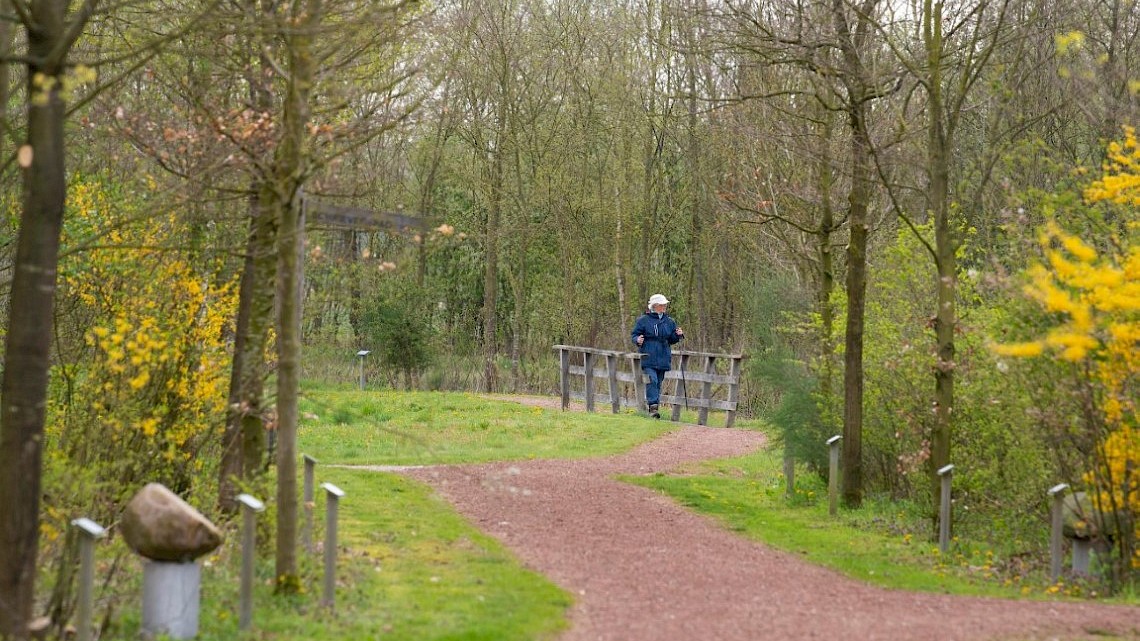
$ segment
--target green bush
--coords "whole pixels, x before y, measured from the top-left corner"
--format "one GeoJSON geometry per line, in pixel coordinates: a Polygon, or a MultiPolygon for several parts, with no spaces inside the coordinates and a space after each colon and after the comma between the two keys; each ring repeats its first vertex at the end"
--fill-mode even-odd
{"type": "Polygon", "coordinates": [[[364,309],[361,320],[362,332],[370,348],[380,356],[381,367],[389,371],[390,377],[394,379],[397,373],[403,375],[405,387],[410,389],[419,375],[433,360],[430,325],[418,314],[413,306],[396,299],[374,301],[364,309]]]}

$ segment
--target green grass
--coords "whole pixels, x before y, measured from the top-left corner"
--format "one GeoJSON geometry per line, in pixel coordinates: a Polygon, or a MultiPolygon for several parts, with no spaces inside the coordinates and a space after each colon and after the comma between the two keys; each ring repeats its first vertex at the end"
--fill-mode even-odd
{"type": "Polygon", "coordinates": [[[668,421],[651,421],[633,414],[564,412],[481,398],[472,394],[433,392],[390,392],[331,390],[306,391],[301,407],[302,417],[298,438],[298,449],[323,463],[401,465],[481,462],[541,458],[580,458],[619,453],[677,427],[668,421]]]}
{"type": "MultiPolygon", "coordinates": [[[[480,533],[426,486],[394,474],[332,467],[325,464],[419,464],[597,456],[620,452],[677,427],[669,421],[653,421],[639,415],[550,411],[465,394],[368,392],[321,389],[306,393],[302,411],[309,415],[300,429],[300,450],[319,459],[317,482],[333,482],[347,492],[340,504],[337,601],[335,613],[321,608],[322,557],[299,550],[302,593],[288,598],[273,596],[273,548],[264,541],[259,552],[253,630],[237,635],[239,537],[236,530],[204,566],[199,639],[206,641],[229,639],[306,640],[374,639],[418,641],[547,640],[564,630],[571,597],[543,577],[526,569],[498,542],[480,533]]],[[[864,509],[827,516],[826,490],[817,478],[801,472],[796,497],[784,498],[781,462],[774,452],[766,451],[740,458],[690,466],[690,475],[638,477],[625,480],[663,491],[693,509],[720,518],[728,529],[856,578],[890,588],[1007,597],[1044,596],[1051,585],[1015,582],[1004,586],[991,553],[957,542],[948,558],[942,558],[905,511],[894,504],[869,501],[864,509]]],[[[107,638],[135,639],[138,635],[137,601],[129,601],[107,638]]],[[[259,519],[263,541],[272,540],[273,504],[259,519]]],[[[323,540],[324,492],[318,492],[315,540],[323,540]]],[[[758,422],[740,421],[742,428],[759,428],[758,422]]],[[[1134,594],[1116,600],[1137,605],[1134,594]]],[[[259,493],[272,495],[270,479],[259,493]]]]}
{"type": "MultiPolygon", "coordinates": [[[[343,469],[321,469],[320,482],[332,482],[347,493],[339,504],[337,584],[335,613],[320,607],[323,585],[323,555],[299,550],[302,593],[291,597],[273,596],[273,549],[260,548],[252,630],[244,635],[237,634],[241,537],[236,533],[204,565],[199,640],[208,641],[236,639],[312,640],[381,639],[396,641],[479,641],[551,639],[566,626],[565,611],[572,599],[544,577],[524,568],[498,542],[480,533],[423,485],[392,474],[343,469]]],[[[129,612],[112,638],[135,639],[138,634],[138,612],[129,612]]],[[[324,499],[320,496],[314,511],[317,520],[314,540],[324,541],[324,499]]],[[[272,530],[272,516],[262,515],[262,531],[272,530]]]]}
{"type": "MultiPolygon", "coordinates": [[[[1052,585],[1044,575],[1014,576],[1003,574],[1000,552],[954,539],[945,557],[924,532],[924,525],[894,503],[869,501],[859,510],[840,510],[836,517],[829,517],[826,486],[816,477],[799,471],[795,496],[786,498],[781,459],[770,450],[739,458],[702,464],[691,475],[673,476],[627,477],[625,481],[659,490],[691,509],[718,518],[728,529],[816,564],[828,567],[856,579],[888,588],[954,594],[1022,598],[1054,598],[1058,596],[1098,596],[1093,585],[1052,585]]],[[[1126,593],[1111,599],[1118,603],[1140,604],[1135,594],[1126,593]]]]}

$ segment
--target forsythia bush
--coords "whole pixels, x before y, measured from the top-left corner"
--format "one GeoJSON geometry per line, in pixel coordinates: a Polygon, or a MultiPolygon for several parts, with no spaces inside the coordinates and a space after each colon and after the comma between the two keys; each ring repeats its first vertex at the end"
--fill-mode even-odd
{"type": "Polygon", "coordinates": [[[1136,404],[1140,394],[1140,246],[1136,233],[1140,226],[1135,207],[1140,205],[1140,150],[1132,128],[1126,128],[1124,141],[1110,144],[1104,174],[1084,192],[1089,203],[1108,202],[1118,206],[1111,212],[1121,217],[1121,227],[1132,240],[1113,235],[1102,252],[1050,222],[1040,237],[1046,263],[1031,267],[1025,293],[1057,318],[1057,323],[1045,336],[1033,341],[995,346],[996,352],[1010,356],[1032,357],[1043,356],[1080,365],[1094,411],[1083,419],[1098,437],[1092,466],[1083,478],[1093,492],[1100,512],[1118,515],[1106,524],[1110,531],[1132,523],[1131,532],[1116,532],[1119,551],[1132,568],[1140,568],[1140,555],[1136,543],[1140,536],[1140,441],[1140,422],[1136,404]]]}
{"type": "Polygon", "coordinates": [[[59,324],[61,366],[57,366],[46,434],[48,500],[45,505],[44,538],[49,542],[65,527],[67,519],[82,515],[113,521],[126,500],[146,482],[158,481],[181,493],[208,494],[214,476],[208,469],[215,464],[218,435],[223,425],[229,373],[228,327],[236,309],[237,283],[220,275],[220,263],[206,256],[166,248],[183,243],[188,234],[173,215],[137,216],[131,202],[97,181],[75,181],[69,193],[69,215],[64,247],[79,248],[62,261],[60,279],[61,317],[59,324]]]}

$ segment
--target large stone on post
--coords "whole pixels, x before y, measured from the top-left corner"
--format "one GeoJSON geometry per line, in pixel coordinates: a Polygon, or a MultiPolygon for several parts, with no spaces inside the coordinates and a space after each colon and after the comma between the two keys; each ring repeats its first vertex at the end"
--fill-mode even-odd
{"type": "Polygon", "coordinates": [[[144,487],[128,504],[121,521],[121,529],[125,543],[144,558],[142,613],[142,633],[144,638],[166,635],[173,639],[191,639],[197,635],[199,614],[201,569],[195,559],[217,548],[223,540],[220,530],[199,512],[168,489],[156,482],[144,487]]]}
{"type": "Polygon", "coordinates": [[[180,563],[190,562],[215,549],[222,543],[223,536],[220,530],[199,512],[161,484],[151,483],[138,492],[128,505],[122,519],[120,528],[125,541],[129,547],[142,556],[152,560],[180,563]]]}

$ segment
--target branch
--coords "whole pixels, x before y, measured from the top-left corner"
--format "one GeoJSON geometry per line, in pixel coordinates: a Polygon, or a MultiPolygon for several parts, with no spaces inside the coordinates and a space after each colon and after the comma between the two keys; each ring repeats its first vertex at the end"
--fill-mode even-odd
{"type": "Polygon", "coordinates": [[[910,219],[904,212],[899,204],[893,188],[887,178],[880,162],[878,152],[874,145],[871,145],[871,154],[874,161],[878,176],[885,187],[893,209],[898,217],[902,220],[926,249],[931,256],[936,266],[940,268],[940,260],[934,248],[922,235],[910,219]]]}

